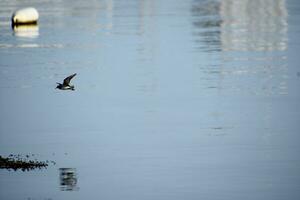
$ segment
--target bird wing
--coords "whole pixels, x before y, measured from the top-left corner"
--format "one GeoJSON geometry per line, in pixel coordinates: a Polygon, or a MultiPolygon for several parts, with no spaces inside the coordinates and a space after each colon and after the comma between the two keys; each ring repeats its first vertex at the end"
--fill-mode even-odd
{"type": "Polygon", "coordinates": [[[64,86],[68,86],[71,80],[75,75],[76,77],[76,73],[74,74],[73,74],[69,76],[64,79],[63,84],[64,86]]]}

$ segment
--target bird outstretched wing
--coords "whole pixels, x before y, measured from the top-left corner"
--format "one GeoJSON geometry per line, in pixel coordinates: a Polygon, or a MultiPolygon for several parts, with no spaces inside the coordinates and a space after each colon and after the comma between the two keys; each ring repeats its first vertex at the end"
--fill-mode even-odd
{"type": "Polygon", "coordinates": [[[72,78],[76,76],[76,72],[75,74],[73,74],[69,76],[64,79],[63,84],[65,86],[69,86],[69,84],[72,78]]]}

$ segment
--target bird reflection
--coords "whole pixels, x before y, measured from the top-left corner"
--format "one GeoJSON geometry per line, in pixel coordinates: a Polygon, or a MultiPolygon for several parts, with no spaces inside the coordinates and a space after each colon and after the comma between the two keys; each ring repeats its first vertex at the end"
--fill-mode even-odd
{"type": "Polygon", "coordinates": [[[77,185],[78,180],[76,170],[76,168],[61,168],[59,169],[60,177],[60,187],[61,191],[74,191],[79,190],[78,186],[77,185]]]}

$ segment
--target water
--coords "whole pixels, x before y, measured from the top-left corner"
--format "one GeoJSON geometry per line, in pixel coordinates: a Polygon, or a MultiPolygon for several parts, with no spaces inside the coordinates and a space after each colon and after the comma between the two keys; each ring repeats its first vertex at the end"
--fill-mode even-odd
{"type": "Polygon", "coordinates": [[[56,161],[56,165],[50,164],[48,168],[29,172],[0,170],[0,199],[122,199],[163,199],[214,199],[300,199],[300,176],[299,137],[300,102],[299,38],[300,3],[295,0],[232,0],[146,1],[117,1],[110,0],[96,1],[44,0],[16,1],[2,0],[0,6],[0,152],[3,157],[12,154],[34,154],[35,159],[56,161]],[[39,26],[14,30],[10,28],[10,15],[16,8],[34,5],[40,13],[39,26]],[[56,84],[72,73],[78,73],[72,81],[76,91],[55,90],[56,84]]]}

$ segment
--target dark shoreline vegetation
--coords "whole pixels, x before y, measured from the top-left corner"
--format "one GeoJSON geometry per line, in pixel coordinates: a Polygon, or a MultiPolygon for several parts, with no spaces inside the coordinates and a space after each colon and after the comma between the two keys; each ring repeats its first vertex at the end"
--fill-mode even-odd
{"type": "Polygon", "coordinates": [[[0,169],[4,169],[11,170],[11,169],[15,171],[19,169],[23,171],[27,171],[37,169],[47,168],[49,164],[48,163],[50,162],[55,165],[56,163],[53,161],[43,161],[31,160],[29,159],[29,155],[26,155],[26,159],[20,157],[22,156],[18,155],[9,155],[9,157],[2,157],[0,154],[0,169]]]}

